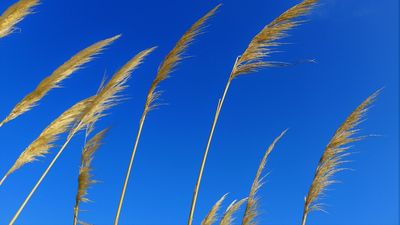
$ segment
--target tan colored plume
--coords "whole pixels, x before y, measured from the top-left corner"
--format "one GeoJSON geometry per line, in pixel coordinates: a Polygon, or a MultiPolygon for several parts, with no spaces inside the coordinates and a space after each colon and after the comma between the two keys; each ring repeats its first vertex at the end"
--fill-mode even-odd
{"type": "Polygon", "coordinates": [[[221,5],[218,5],[197,21],[190,27],[178,41],[174,47],[167,55],[162,62],[159,67],[155,78],[149,88],[141,118],[140,120],[134,147],[133,148],[124,183],[122,190],[116,215],[114,222],[114,225],[118,224],[120,214],[129,178],[133,162],[141,134],[142,129],[147,113],[156,107],[155,100],[160,96],[160,92],[157,92],[156,90],[158,86],[163,80],[167,79],[169,74],[174,70],[177,65],[182,59],[186,49],[189,45],[194,39],[201,31],[205,23],[216,11],[221,5]]]}
{"type": "Polygon", "coordinates": [[[15,30],[16,30],[15,25],[21,21],[26,16],[31,13],[32,13],[32,8],[40,3],[39,2],[38,0],[20,0],[8,8],[0,17],[0,39],[10,34],[15,30]]]}
{"type": "Polygon", "coordinates": [[[297,18],[305,14],[316,4],[317,0],[304,0],[304,1],[292,7],[263,28],[252,40],[241,56],[237,57],[225,86],[222,96],[219,100],[204,152],[198,175],[193,194],[190,212],[189,214],[188,225],[192,225],[193,218],[204,169],[209,151],[212,141],[215,128],[227,94],[231,83],[233,79],[240,75],[256,71],[261,68],[267,67],[287,65],[287,63],[268,61],[265,60],[273,51],[273,47],[279,46],[278,40],[286,36],[286,32],[300,23],[299,19],[297,18]]]}
{"type": "Polygon", "coordinates": [[[61,82],[68,77],[86,63],[92,60],[93,56],[100,53],[105,47],[121,36],[119,35],[100,41],[92,45],[81,51],[55,70],[52,74],[41,81],[34,91],[25,96],[12,110],[8,116],[0,123],[0,127],[6,123],[12,120],[33,108],[51,89],[59,87],[61,82]]]}
{"type": "Polygon", "coordinates": [[[265,59],[273,52],[273,48],[281,44],[277,41],[280,39],[287,36],[287,31],[301,23],[301,21],[297,19],[311,10],[318,0],[304,0],[304,1],[294,6],[279,16],[261,30],[253,39],[238,60],[231,74],[231,79],[243,74],[254,72],[261,68],[284,65],[286,63],[269,61],[265,59]]]}
{"type": "Polygon", "coordinates": [[[90,200],[86,197],[88,189],[92,184],[96,183],[96,181],[92,179],[92,173],[91,175],[92,168],[91,164],[95,153],[100,146],[101,142],[109,128],[106,128],[95,135],[95,136],[85,143],[85,145],[82,151],[81,162],[78,178],[78,188],[76,196],[75,204],[74,209],[74,225],[76,225],[78,221],[79,205],[82,202],[87,202],[90,200]]]}
{"type": "Polygon", "coordinates": [[[234,221],[234,217],[233,216],[236,211],[247,201],[247,198],[245,198],[238,201],[233,201],[228,207],[223,216],[221,220],[220,225],[232,225],[234,221]]]}
{"type": "Polygon", "coordinates": [[[65,149],[76,132],[77,132],[83,128],[92,125],[99,119],[103,116],[105,111],[117,103],[120,92],[124,90],[127,86],[126,82],[127,82],[131,74],[131,72],[139,66],[147,55],[154,50],[154,48],[150,48],[139,53],[135,56],[123,66],[120,70],[116,72],[106,85],[94,96],[92,102],[88,107],[81,115],[78,120],[70,131],[67,139],[48,166],[24,201],[21,205],[9,224],[11,225],[15,223],[16,220],[28,202],[59,157],[65,149]]]}
{"type": "Polygon", "coordinates": [[[156,76],[151,85],[148,92],[147,99],[145,105],[145,112],[151,110],[156,105],[153,105],[154,101],[159,97],[160,93],[155,91],[160,82],[168,78],[169,73],[173,71],[179,62],[183,59],[183,55],[188,47],[197,35],[201,32],[204,25],[209,18],[214,15],[217,10],[222,4],[219,4],[205,15],[193,24],[184,34],[178,41],[173,49],[169,52],[160,65],[157,72],[156,76]]]}
{"type": "Polygon", "coordinates": [[[83,113],[79,122],[74,127],[70,132],[70,136],[75,134],[79,130],[83,128],[88,125],[93,124],[99,119],[104,116],[104,112],[111,107],[115,105],[118,101],[120,96],[118,94],[124,90],[128,86],[126,84],[130,77],[133,70],[135,70],[139,65],[143,63],[144,58],[156,48],[154,47],[142,51],[136,55],[131,59],[122,67],[118,70],[104,87],[100,89],[94,98],[91,106],[83,113]]]}
{"type": "Polygon", "coordinates": [[[255,225],[256,223],[255,219],[256,219],[258,213],[257,208],[258,203],[258,199],[256,195],[259,189],[262,185],[262,181],[263,179],[261,176],[266,164],[269,154],[273,151],[274,147],[276,144],[286,132],[288,130],[285,130],[276,138],[268,148],[259,166],[248,197],[244,216],[242,221],[242,225],[255,225]]]}
{"type": "Polygon", "coordinates": [[[325,191],[328,186],[336,182],[336,181],[332,179],[332,176],[343,169],[341,164],[345,163],[344,158],[350,154],[348,151],[350,147],[349,144],[362,139],[363,137],[354,136],[360,131],[356,127],[361,123],[367,111],[369,106],[373,103],[380,91],[380,90],[370,96],[350,114],[345,121],[336,131],[334,135],[326,147],[322,156],[319,161],[313,180],[306,197],[305,198],[305,202],[302,221],[302,225],[305,225],[308,213],[314,210],[322,210],[322,206],[319,202],[322,195],[323,197],[325,191]]]}
{"type": "Polygon", "coordinates": [[[89,98],[79,102],[63,113],[56,119],[46,128],[42,132],[37,139],[32,142],[21,154],[0,182],[0,186],[6,178],[12,173],[27,163],[35,161],[38,157],[42,157],[47,154],[52,147],[54,147],[54,142],[56,142],[61,134],[69,130],[74,123],[87,108],[90,104],[93,98],[89,98]]]}
{"type": "Polygon", "coordinates": [[[217,221],[218,217],[218,212],[220,208],[222,203],[226,197],[228,195],[226,194],[225,194],[216,202],[207,215],[203,220],[201,223],[201,225],[211,225],[215,222],[217,221]]]}

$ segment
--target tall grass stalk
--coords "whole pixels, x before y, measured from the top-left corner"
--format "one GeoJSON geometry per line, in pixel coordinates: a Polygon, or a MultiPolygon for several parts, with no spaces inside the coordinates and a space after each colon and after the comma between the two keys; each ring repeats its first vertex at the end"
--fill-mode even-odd
{"type": "MultiPolygon", "coordinates": [[[[231,82],[230,78],[226,85],[222,98],[219,99],[216,110],[214,118],[210,132],[204,154],[200,168],[198,177],[196,182],[195,189],[193,193],[192,201],[191,206],[188,222],[188,225],[191,225],[193,220],[194,213],[197,200],[198,193],[206,161],[208,154],[209,149],[213,136],[214,131],[219,117],[220,111],[231,82]]],[[[238,60],[238,57],[235,62],[234,67],[235,67],[238,60]]]]}
{"type": "Polygon", "coordinates": [[[20,214],[31,197],[43,180],[54,164],[66,147],[71,140],[74,135],[80,130],[86,126],[93,124],[102,117],[104,116],[104,112],[111,107],[118,103],[119,98],[118,94],[122,91],[127,87],[126,83],[130,76],[132,71],[138,67],[143,61],[146,56],[154,50],[154,48],[150,48],[143,51],[138,54],[129,61],[116,73],[113,76],[107,84],[94,96],[93,102],[88,108],[82,115],[79,121],[70,132],[65,143],[63,145],[39,179],[18,210],[12,219],[10,225],[14,224],[14,223],[20,214]]]}
{"type": "Polygon", "coordinates": [[[337,129],[332,138],[326,147],[320,159],[311,185],[305,200],[301,224],[305,225],[309,212],[314,211],[323,210],[321,203],[319,201],[324,194],[329,185],[338,182],[332,178],[337,172],[344,170],[342,166],[345,162],[344,158],[349,155],[350,144],[365,138],[362,136],[356,136],[359,130],[357,127],[363,120],[367,111],[369,106],[373,103],[380,91],[379,90],[370,96],[363,102],[349,115],[341,126],[337,129]]]}
{"type": "Polygon", "coordinates": [[[249,195],[247,199],[247,202],[245,212],[242,221],[242,225],[251,225],[256,224],[255,220],[258,214],[257,206],[258,204],[258,199],[256,195],[260,187],[262,186],[263,182],[263,177],[261,176],[266,165],[267,160],[270,154],[274,148],[276,144],[283,136],[286,132],[288,130],[284,130],[277,138],[276,137],[265,153],[257,171],[255,178],[251,187],[249,195]]]}
{"type": "MultiPolygon", "coordinates": [[[[90,200],[86,197],[88,189],[91,184],[96,183],[96,180],[93,180],[91,172],[93,167],[91,166],[95,151],[97,151],[101,144],[101,142],[105,135],[108,130],[108,127],[99,132],[86,142],[82,151],[81,164],[79,169],[78,182],[78,188],[75,201],[73,221],[73,225],[76,225],[78,221],[79,206],[81,202],[87,202],[90,200]]],[[[87,130],[90,132],[90,129],[87,130]]]]}
{"type": "Polygon", "coordinates": [[[288,64],[286,63],[271,61],[266,59],[272,53],[274,48],[281,44],[277,41],[280,39],[287,36],[287,31],[300,24],[302,21],[297,19],[310,11],[318,0],[304,0],[304,1],[294,6],[283,13],[262,29],[252,40],[241,56],[237,57],[230,74],[222,96],[219,100],[205,149],[194,190],[188,222],[188,225],[192,225],[196,203],[205,165],[216,125],[226,96],[232,80],[239,76],[253,72],[265,67],[276,67],[288,64]]]}
{"type": "Polygon", "coordinates": [[[161,81],[167,79],[169,74],[177,65],[183,58],[183,55],[188,46],[201,31],[205,23],[216,11],[221,5],[218,5],[197,21],[191,26],[179,40],[176,44],[174,48],[168,53],[159,67],[156,76],[151,85],[149,89],[144,107],[140,121],[136,137],[135,142],[131,155],[125,178],[121,193],[117,210],[115,218],[114,223],[116,225],[118,224],[121,211],[132,167],[142,130],[148,112],[155,108],[157,105],[155,102],[160,95],[160,92],[156,91],[157,88],[161,81]]]}

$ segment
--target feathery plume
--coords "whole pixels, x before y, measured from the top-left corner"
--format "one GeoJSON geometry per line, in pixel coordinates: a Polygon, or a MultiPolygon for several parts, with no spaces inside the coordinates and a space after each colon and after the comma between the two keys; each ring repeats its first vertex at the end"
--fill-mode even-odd
{"type": "Polygon", "coordinates": [[[220,225],[232,225],[234,221],[233,214],[246,202],[247,198],[245,198],[238,201],[233,201],[228,207],[223,216],[221,220],[220,225]]]}
{"type": "Polygon", "coordinates": [[[216,11],[221,5],[218,5],[197,21],[190,27],[178,41],[173,49],[169,52],[160,65],[157,71],[156,76],[151,85],[148,91],[145,104],[139,124],[139,126],[134,147],[132,151],[131,158],[128,167],[127,172],[122,190],[116,215],[114,222],[114,225],[118,224],[120,214],[128,182],[130,175],[131,169],[136,152],[142,129],[147,113],[156,107],[155,102],[160,95],[156,90],[159,84],[164,80],[168,78],[168,76],[175,68],[183,58],[185,51],[190,44],[194,39],[201,31],[203,27],[206,22],[216,11]]]}
{"type": "Polygon", "coordinates": [[[178,41],[173,49],[169,52],[160,65],[157,72],[156,77],[153,81],[149,89],[145,105],[145,112],[149,111],[156,106],[152,104],[160,95],[160,93],[155,91],[160,82],[168,78],[168,76],[175,68],[183,58],[183,55],[188,46],[191,44],[194,39],[202,30],[204,25],[209,18],[214,15],[217,10],[222,4],[219,4],[192,25],[189,30],[187,30],[184,34],[178,41]]]}
{"type": "Polygon", "coordinates": [[[261,68],[265,67],[280,66],[286,63],[270,61],[264,61],[273,52],[273,48],[278,46],[281,44],[277,41],[287,36],[286,32],[294,27],[299,25],[302,21],[297,19],[307,13],[311,10],[318,0],[304,0],[304,1],[294,6],[279,16],[261,30],[252,40],[237,62],[231,74],[231,79],[243,74],[254,72],[261,68]]]}
{"type": "Polygon", "coordinates": [[[93,98],[89,98],[79,102],[63,113],[56,119],[46,128],[42,132],[37,139],[32,142],[20,155],[13,165],[6,174],[0,182],[0,186],[8,176],[24,165],[28,163],[32,162],[36,160],[40,157],[44,157],[48,153],[50,149],[54,147],[54,143],[58,140],[60,135],[65,132],[69,130],[74,123],[87,108],[90,105],[93,98]]]}
{"type": "Polygon", "coordinates": [[[20,0],[11,6],[1,15],[0,16],[0,39],[10,34],[15,30],[16,30],[15,25],[21,21],[26,16],[31,13],[32,13],[32,8],[40,3],[39,2],[38,0],[20,0]]]}
{"type": "Polygon", "coordinates": [[[145,57],[153,51],[154,51],[156,47],[154,47],[142,51],[130,60],[118,71],[117,71],[106,85],[98,91],[98,93],[94,98],[92,106],[87,108],[86,112],[83,113],[80,120],[76,124],[69,134],[72,136],[78,131],[89,124],[93,124],[103,116],[105,111],[115,105],[118,101],[120,96],[118,94],[126,88],[127,88],[127,83],[133,70],[135,70],[139,65],[143,63],[145,57]]]}
{"type": "Polygon", "coordinates": [[[265,62],[264,59],[272,53],[271,48],[280,45],[277,41],[285,36],[287,31],[300,23],[300,21],[296,20],[298,17],[303,15],[309,11],[315,4],[318,0],[304,0],[304,1],[294,6],[282,14],[269,24],[260,32],[255,36],[241,56],[237,57],[234,64],[222,96],[219,100],[207,142],[193,194],[191,208],[189,216],[188,225],[192,225],[193,216],[203,173],[209,150],[212,140],[214,131],[219,118],[220,113],[232,80],[238,76],[244,74],[256,71],[260,68],[271,66],[282,66],[286,63],[268,61],[270,62],[265,62]]]}
{"type": "Polygon", "coordinates": [[[323,154],[319,161],[313,180],[306,197],[305,198],[305,202],[302,221],[302,225],[305,225],[307,216],[310,211],[317,210],[323,210],[321,203],[319,203],[320,198],[323,196],[325,191],[328,186],[336,182],[331,177],[343,169],[341,164],[345,163],[344,158],[350,154],[348,151],[350,147],[349,144],[363,139],[365,137],[356,136],[359,130],[356,128],[362,121],[370,105],[374,102],[380,91],[380,89],[366,99],[362,104],[357,107],[337,130],[325,149],[323,154]]]}
{"type": "Polygon", "coordinates": [[[82,202],[87,202],[90,200],[86,197],[87,191],[90,185],[91,185],[97,182],[92,179],[92,173],[91,175],[92,168],[91,164],[93,159],[94,154],[100,146],[101,142],[109,128],[105,128],[88,141],[86,142],[84,147],[82,151],[81,162],[78,179],[78,189],[75,202],[74,211],[74,225],[76,225],[78,221],[79,204],[82,202]]]}
{"type": "Polygon", "coordinates": [[[227,194],[225,194],[218,200],[201,223],[201,225],[211,225],[216,221],[218,216],[217,214],[219,210],[221,205],[225,198],[226,198],[227,194]]]}
{"type": "Polygon", "coordinates": [[[94,96],[93,101],[89,107],[82,113],[80,117],[71,130],[66,141],[51,162],[39,179],[18,210],[14,216],[9,224],[12,225],[16,220],[33,194],[41,183],[56,161],[61,154],[65,149],[68,144],[76,132],[77,132],[86,126],[94,123],[104,115],[104,111],[108,109],[117,103],[118,99],[118,94],[122,91],[127,87],[126,83],[130,76],[132,71],[138,67],[143,61],[146,56],[154,50],[154,48],[150,48],[139,53],[129,61],[117,72],[113,76],[107,84],[94,96]]]}
{"type": "Polygon", "coordinates": [[[119,35],[100,41],[92,45],[81,51],[55,70],[52,74],[41,81],[34,91],[25,96],[12,110],[8,116],[0,123],[0,127],[6,123],[12,120],[26,112],[35,107],[38,103],[51,89],[60,87],[60,83],[67,78],[73,73],[79,69],[86,63],[92,60],[93,56],[98,54],[108,45],[121,36],[119,35]]]}
{"type": "Polygon", "coordinates": [[[288,130],[285,130],[276,138],[268,148],[260,164],[258,169],[250,191],[249,196],[247,200],[247,203],[244,216],[242,221],[242,225],[254,225],[256,224],[255,217],[256,219],[258,213],[257,211],[257,207],[258,199],[256,196],[257,192],[262,185],[262,181],[263,179],[261,176],[266,164],[269,155],[272,151],[275,145],[281,138],[286,132],[288,130]]]}

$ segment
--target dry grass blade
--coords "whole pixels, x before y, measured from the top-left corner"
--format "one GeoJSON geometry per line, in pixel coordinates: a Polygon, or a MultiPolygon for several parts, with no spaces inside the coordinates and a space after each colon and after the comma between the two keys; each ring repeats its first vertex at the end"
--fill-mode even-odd
{"type": "Polygon", "coordinates": [[[328,144],[318,164],[313,180],[306,197],[305,198],[305,203],[303,215],[302,224],[305,225],[306,219],[309,212],[315,210],[322,210],[322,206],[318,201],[324,194],[324,192],[328,186],[336,181],[332,179],[332,175],[344,169],[340,166],[345,162],[343,158],[350,154],[348,151],[350,147],[349,144],[364,138],[355,136],[359,131],[356,127],[361,123],[367,111],[369,106],[373,103],[380,91],[380,90],[370,96],[360,105],[355,109],[345,121],[336,131],[333,137],[328,144]]]}
{"type": "Polygon", "coordinates": [[[59,87],[60,83],[67,78],[73,73],[79,69],[82,65],[92,60],[93,56],[101,52],[106,46],[110,44],[115,40],[121,36],[119,35],[100,41],[92,45],[81,51],[55,70],[51,75],[42,80],[35,90],[30,93],[23,98],[12,110],[8,116],[0,123],[0,127],[4,124],[14,119],[24,113],[28,111],[36,105],[51,89],[59,87]]]}
{"type": "Polygon", "coordinates": [[[221,220],[220,225],[232,225],[234,221],[234,220],[233,216],[236,211],[247,201],[247,198],[245,198],[238,201],[233,201],[228,207],[221,220]]]}
{"type": "Polygon", "coordinates": [[[258,200],[256,196],[257,192],[262,185],[262,180],[263,180],[261,176],[266,164],[269,155],[272,151],[275,145],[281,138],[286,132],[288,130],[285,130],[276,138],[268,148],[259,166],[248,197],[244,216],[242,221],[242,225],[252,225],[256,224],[255,218],[256,218],[258,213],[257,210],[257,206],[258,200]]]}
{"type": "Polygon", "coordinates": [[[92,179],[92,175],[91,173],[92,169],[91,165],[93,158],[94,154],[100,146],[101,142],[105,135],[108,130],[108,127],[98,133],[92,138],[88,141],[86,143],[83,149],[81,159],[81,163],[79,171],[78,182],[78,189],[74,209],[74,225],[76,225],[78,221],[79,204],[82,202],[87,202],[90,200],[86,197],[89,186],[96,182],[96,181],[92,179]]]}
{"type": "Polygon", "coordinates": [[[194,39],[201,31],[205,23],[216,11],[220,6],[218,5],[197,21],[190,27],[178,41],[175,46],[167,55],[162,62],[159,67],[155,78],[149,88],[141,118],[140,120],[134,147],[132,151],[131,158],[127,170],[127,172],[122,190],[116,215],[114,222],[114,225],[118,224],[120,214],[123,202],[131,171],[132,166],[141,134],[144,122],[148,112],[155,108],[156,106],[155,102],[161,93],[156,91],[157,87],[160,83],[162,81],[168,78],[168,76],[182,59],[186,49],[189,45],[194,39]]]}
{"type": "Polygon", "coordinates": [[[154,50],[154,48],[150,48],[139,53],[129,61],[116,73],[113,76],[110,80],[94,97],[92,102],[88,108],[84,111],[79,119],[71,130],[66,141],[51,162],[39,179],[18,210],[12,219],[10,225],[14,224],[14,223],[20,214],[31,197],[43,180],[54,164],[65,149],[68,144],[76,132],[77,132],[84,127],[94,123],[104,115],[104,111],[108,109],[117,103],[118,99],[118,94],[122,91],[127,87],[126,83],[130,76],[132,71],[140,65],[148,54],[154,50]]]}
{"type": "Polygon", "coordinates": [[[285,63],[280,62],[266,61],[265,59],[273,52],[273,48],[279,46],[280,44],[278,40],[288,35],[285,33],[292,28],[300,24],[301,22],[298,18],[310,11],[311,8],[316,4],[317,0],[304,0],[304,1],[294,6],[282,14],[267,25],[255,36],[239,59],[231,74],[231,79],[243,74],[245,74],[256,71],[263,67],[267,67],[284,65],[285,63]]]}
{"type": "Polygon", "coordinates": [[[66,111],[56,119],[46,128],[42,132],[36,140],[35,140],[23,151],[14,164],[9,170],[0,182],[0,186],[6,178],[12,173],[27,163],[35,161],[38,157],[42,157],[47,154],[49,150],[54,146],[54,142],[56,142],[61,134],[69,130],[70,128],[87,108],[90,104],[93,98],[88,98],[76,104],[66,111]]]}
{"type": "Polygon", "coordinates": [[[32,13],[32,8],[40,3],[39,2],[38,0],[21,0],[9,7],[0,17],[0,39],[10,34],[16,29],[15,25],[22,20],[26,16],[31,13],[32,13]]]}
{"type": "Polygon", "coordinates": [[[212,225],[217,220],[218,216],[217,214],[219,210],[221,205],[225,198],[226,198],[227,194],[226,194],[220,198],[214,205],[207,215],[203,220],[201,223],[201,225],[212,225]]]}
{"type": "Polygon", "coordinates": [[[191,43],[194,39],[201,31],[204,25],[209,18],[214,15],[216,11],[221,5],[218,5],[197,21],[190,27],[178,41],[173,49],[169,52],[160,65],[157,72],[156,78],[154,79],[148,92],[147,98],[145,106],[145,110],[146,112],[154,108],[153,102],[158,98],[160,94],[155,91],[160,82],[168,78],[168,76],[175,68],[182,59],[186,49],[191,43]]]}

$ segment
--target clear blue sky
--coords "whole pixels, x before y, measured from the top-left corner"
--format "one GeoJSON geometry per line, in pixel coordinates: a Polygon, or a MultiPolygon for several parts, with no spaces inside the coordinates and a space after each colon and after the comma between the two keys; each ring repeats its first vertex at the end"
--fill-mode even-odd
{"type": "MultiPolygon", "coordinates": [[[[230,192],[224,207],[233,200],[247,195],[259,163],[267,146],[285,127],[291,129],[276,147],[268,162],[267,169],[270,173],[260,193],[260,224],[300,224],[303,200],[312,179],[318,160],[334,131],[353,109],[375,90],[386,87],[361,127],[363,134],[380,134],[356,144],[348,166],[354,170],[341,173],[336,177],[343,183],[332,186],[324,200],[328,213],[316,212],[309,215],[309,224],[360,224],[389,225],[398,224],[399,154],[398,136],[399,112],[398,1],[355,0],[351,1],[323,0],[308,18],[307,23],[290,32],[291,36],[284,41],[288,43],[272,59],[292,61],[315,58],[318,64],[304,64],[293,67],[269,69],[235,80],[227,97],[215,135],[206,167],[194,222],[199,223],[214,202],[225,193],[230,192]]],[[[156,45],[160,46],[134,74],[126,94],[130,99],[112,110],[112,114],[100,122],[97,127],[102,128],[111,125],[112,129],[94,160],[95,178],[101,181],[90,189],[89,197],[94,202],[81,205],[81,220],[96,224],[109,224],[113,221],[130,153],[147,90],[161,60],[190,25],[219,2],[215,1],[177,1],[79,0],[57,1],[44,0],[34,15],[30,15],[18,25],[20,31],[0,40],[0,116],[4,117],[18,101],[58,66],[81,49],[99,40],[121,33],[123,37],[96,59],[63,83],[64,88],[51,91],[36,108],[0,129],[0,173],[4,174],[18,156],[54,118],[77,101],[95,93],[105,70],[110,75],[138,51],[156,45]]],[[[235,57],[243,51],[253,36],[267,23],[298,1],[235,0],[225,2],[217,14],[210,22],[206,32],[198,38],[188,51],[190,55],[161,87],[164,93],[161,101],[168,104],[150,113],[144,128],[120,220],[121,224],[184,224],[187,218],[196,177],[217,101],[222,92],[235,57]]],[[[77,176],[83,135],[75,137],[19,218],[18,224],[71,224],[74,201],[77,185],[77,176]]],[[[57,149],[53,149],[52,154],[17,171],[0,188],[0,225],[8,222],[51,159],[57,149]]],[[[0,11],[4,11],[15,0],[1,0],[0,11]]]]}

